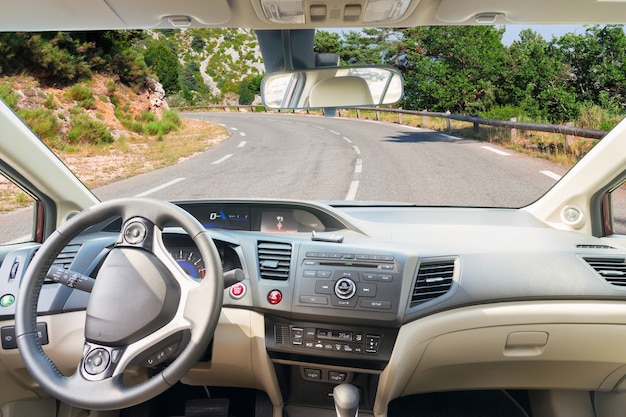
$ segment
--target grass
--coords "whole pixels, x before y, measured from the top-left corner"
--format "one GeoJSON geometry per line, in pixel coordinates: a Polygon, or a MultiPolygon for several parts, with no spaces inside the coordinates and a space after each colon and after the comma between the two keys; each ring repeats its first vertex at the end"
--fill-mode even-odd
{"type": "MultiPolygon", "coordinates": [[[[445,131],[449,134],[461,137],[474,139],[496,144],[533,156],[570,166],[574,164],[599,142],[598,140],[581,138],[576,138],[571,146],[566,146],[566,135],[542,132],[518,130],[514,141],[511,137],[511,130],[507,129],[485,126],[480,126],[477,134],[472,123],[451,120],[451,129],[448,131],[446,119],[413,115],[401,114],[402,124],[425,128],[440,131],[445,131]]],[[[593,124],[588,120],[584,127],[605,130],[609,130],[619,122],[620,116],[610,117],[605,118],[593,124]]],[[[399,115],[394,113],[379,112],[379,120],[392,123],[400,123],[399,115]]],[[[358,111],[358,118],[376,120],[376,111],[358,111]]],[[[357,118],[357,110],[343,110],[342,117],[357,118]]],[[[596,121],[601,119],[596,113],[596,121]]],[[[594,118],[590,115],[589,120],[594,118]]]]}
{"type": "Polygon", "coordinates": [[[214,140],[220,140],[227,137],[227,131],[222,127],[199,122],[187,122],[175,132],[165,134],[160,141],[157,137],[143,136],[122,136],[111,144],[99,145],[92,143],[80,145],[78,152],[56,151],[60,158],[64,161],[83,183],[92,188],[177,163],[207,149],[212,145],[214,140]]]}

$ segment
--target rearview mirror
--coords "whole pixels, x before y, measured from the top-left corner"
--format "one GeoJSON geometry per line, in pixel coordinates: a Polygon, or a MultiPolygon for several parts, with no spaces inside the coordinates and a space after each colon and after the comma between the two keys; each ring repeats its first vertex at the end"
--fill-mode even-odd
{"type": "Polygon", "coordinates": [[[265,107],[275,109],[339,108],[383,105],[396,103],[402,98],[403,92],[402,76],[398,70],[391,67],[369,66],[359,66],[357,67],[328,67],[270,74],[263,79],[261,90],[261,96],[265,107]]]}

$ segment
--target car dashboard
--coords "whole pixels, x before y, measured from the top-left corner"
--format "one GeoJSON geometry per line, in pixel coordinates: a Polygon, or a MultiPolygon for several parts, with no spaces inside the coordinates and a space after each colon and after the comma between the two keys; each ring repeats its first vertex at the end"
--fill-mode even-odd
{"type": "MultiPolygon", "coordinates": [[[[360,388],[362,414],[383,416],[394,398],[425,392],[477,389],[511,389],[608,391],[623,388],[626,311],[626,252],[601,239],[548,227],[523,210],[413,207],[409,205],[339,204],[276,200],[201,200],[175,202],[205,225],[216,244],[224,272],[241,269],[244,279],[225,289],[222,316],[206,357],[182,380],[185,384],[248,387],[264,390],[274,405],[284,405],[286,412],[303,407],[333,408],[329,390],[336,383],[349,382],[360,388]]],[[[80,356],[81,341],[68,352],[61,340],[67,333],[61,318],[84,314],[90,294],[47,281],[42,288],[38,308],[45,351],[54,359],[80,356]]],[[[18,297],[20,279],[38,246],[29,244],[6,255],[0,267],[1,295],[2,366],[13,373],[21,367],[11,335],[15,304],[2,301],[18,297]]],[[[89,229],[71,241],[56,259],[55,265],[93,277],[119,235],[120,220],[112,219],[89,229]]],[[[162,234],[167,250],[191,279],[203,280],[204,263],[191,239],[177,225],[167,225],[162,234]]],[[[81,337],[79,324],[74,330],[81,337]]]]}

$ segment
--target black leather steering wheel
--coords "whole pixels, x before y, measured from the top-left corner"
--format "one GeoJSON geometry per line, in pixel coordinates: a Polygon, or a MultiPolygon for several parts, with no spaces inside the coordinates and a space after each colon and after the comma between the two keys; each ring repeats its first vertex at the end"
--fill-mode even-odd
{"type": "Polygon", "coordinates": [[[21,284],[16,310],[16,329],[17,343],[24,362],[34,379],[52,396],[77,407],[93,410],[108,410],[124,408],[141,403],[161,393],[182,378],[204,353],[214,333],[220,313],[224,288],[220,258],[212,239],[200,223],[183,209],[164,201],[134,198],[114,200],[96,205],[78,214],[55,231],[43,244],[29,265],[21,284]],[[115,217],[122,217],[122,230],[116,243],[100,267],[88,304],[85,327],[85,344],[77,371],[71,376],[63,376],[42,349],[36,327],[38,297],[46,274],[53,261],[70,240],[89,227],[115,217]],[[163,243],[161,231],[169,223],[182,227],[194,241],[202,256],[206,269],[205,278],[200,282],[192,281],[169,255],[163,243]],[[171,362],[164,369],[137,385],[127,386],[122,381],[124,371],[130,366],[171,362]]]}

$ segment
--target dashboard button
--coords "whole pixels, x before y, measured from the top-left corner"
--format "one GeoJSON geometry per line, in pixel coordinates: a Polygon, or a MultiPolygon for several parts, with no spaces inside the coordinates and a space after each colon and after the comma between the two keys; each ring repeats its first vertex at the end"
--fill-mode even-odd
{"type": "Polygon", "coordinates": [[[282,293],[278,290],[273,290],[268,293],[267,299],[270,304],[275,305],[279,304],[281,302],[282,298],[282,293]]]}
{"type": "Polygon", "coordinates": [[[316,276],[318,278],[330,278],[331,276],[331,271],[317,271],[316,276]]]}
{"type": "Polygon", "coordinates": [[[84,361],[84,369],[88,374],[93,375],[97,375],[105,371],[109,365],[110,361],[110,356],[108,352],[104,349],[100,348],[96,348],[90,352],[87,356],[84,361]]]}
{"type": "Polygon", "coordinates": [[[379,276],[378,274],[368,273],[362,273],[362,276],[363,280],[368,281],[375,281],[379,280],[379,276]]]}
{"type": "Polygon", "coordinates": [[[231,298],[236,299],[241,299],[245,294],[246,290],[246,286],[242,283],[236,283],[230,287],[229,291],[231,298]]]}
{"type": "Polygon", "coordinates": [[[365,299],[361,301],[360,306],[365,308],[369,308],[387,310],[391,309],[391,302],[387,301],[365,299]]]}
{"type": "Polygon", "coordinates": [[[384,282],[392,282],[393,280],[393,276],[389,274],[379,274],[377,278],[377,281],[384,282]]]}
{"type": "Polygon", "coordinates": [[[317,369],[307,368],[304,369],[305,378],[313,380],[320,380],[321,378],[321,370],[317,369]]]}
{"type": "Polygon", "coordinates": [[[300,301],[301,303],[312,304],[327,305],[328,301],[327,297],[323,296],[300,296],[300,301]]]}
{"type": "Polygon", "coordinates": [[[303,271],[303,276],[307,278],[315,278],[317,275],[317,271],[313,270],[307,270],[303,271]]]}
{"type": "Polygon", "coordinates": [[[377,288],[375,284],[367,283],[363,283],[365,284],[358,284],[357,287],[357,296],[366,297],[375,297],[377,288]]]}
{"type": "Polygon", "coordinates": [[[316,282],[315,291],[316,293],[321,294],[332,294],[333,292],[333,287],[334,285],[332,281],[321,281],[321,280],[316,282]]]}
{"type": "Polygon", "coordinates": [[[344,382],[346,379],[347,374],[343,372],[331,371],[329,373],[329,380],[333,382],[344,382]]]}

